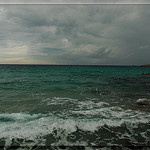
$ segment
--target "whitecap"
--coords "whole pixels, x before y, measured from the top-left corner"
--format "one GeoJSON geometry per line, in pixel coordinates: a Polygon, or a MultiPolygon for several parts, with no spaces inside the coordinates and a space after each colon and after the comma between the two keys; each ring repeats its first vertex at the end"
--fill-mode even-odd
{"type": "MultiPolygon", "coordinates": [[[[75,132],[79,129],[83,131],[88,131],[93,133],[97,131],[102,127],[106,125],[109,127],[120,127],[124,124],[126,124],[126,126],[131,132],[133,134],[132,130],[137,127],[139,123],[149,123],[150,113],[146,113],[138,111],[126,110],[116,107],[105,107],[107,108],[102,108],[96,109],[92,111],[91,110],[85,111],[72,111],[72,113],[82,113],[82,114],[86,113],[86,115],[93,115],[95,114],[100,116],[99,118],[85,117],[86,118],[70,117],[64,119],[54,115],[50,113],[46,115],[38,114],[20,113],[4,114],[0,114],[1,119],[2,118],[11,118],[15,121],[6,122],[2,121],[0,123],[0,139],[5,139],[5,146],[7,146],[11,145],[12,140],[23,139],[23,142],[19,144],[22,145],[27,145],[26,141],[33,141],[27,144],[34,145],[40,143],[40,145],[44,145],[45,141],[44,137],[51,134],[55,137],[53,138],[59,139],[57,143],[50,143],[54,145],[62,143],[67,142],[67,137],[71,134],[75,132]],[[57,131],[57,134],[54,132],[57,131]]],[[[83,140],[80,144],[85,144],[83,140]]],[[[145,136],[144,132],[142,136],[145,136]]],[[[128,136],[130,135],[125,135],[128,136]]]]}
{"type": "Polygon", "coordinates": [[[139,105],[149,105],[150,103],[150,99],[142,98],[139,99],[135,102],[139,105]]]}

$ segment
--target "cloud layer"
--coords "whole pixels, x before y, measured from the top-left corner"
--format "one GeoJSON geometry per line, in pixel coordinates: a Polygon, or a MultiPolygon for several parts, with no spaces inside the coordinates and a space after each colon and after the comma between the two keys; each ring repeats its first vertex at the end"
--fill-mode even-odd
{"type": "Polygon", "coordinates": [[[149,20],[150,12],[150,5],[0,5],[0,63],[12,63],[59,64],[74,64],[83,65],[87,64],[96,65],[104,64],[121,65],[144,64],[149,64],[150,48],[150,41],[149,43],[150,35],[150,18],[149,20]]]}

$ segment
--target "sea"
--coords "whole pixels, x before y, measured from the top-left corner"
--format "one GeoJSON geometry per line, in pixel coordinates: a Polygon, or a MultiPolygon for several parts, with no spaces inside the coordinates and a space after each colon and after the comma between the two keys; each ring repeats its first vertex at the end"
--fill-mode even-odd
{"type": "Polygon", "coordinates": [[[127,149],[150,149],[150,106],[148,103],[144,105],[140,105],[136,102],[140,100],[149,101],[150,99],[150,76],[140,74],[142,73],[150,73],[150,67],[126,66],[92,66],[84,65],[80,66],[70,65],[0,65],[0,149],[9,150],[15,149],[18,150],[36,150],[63,149],[92,150],[127,149]]]}

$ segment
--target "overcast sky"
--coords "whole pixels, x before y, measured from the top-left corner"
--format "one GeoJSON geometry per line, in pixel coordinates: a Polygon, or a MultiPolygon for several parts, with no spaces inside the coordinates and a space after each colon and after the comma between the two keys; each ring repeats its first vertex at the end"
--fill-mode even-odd
{"type": "Polygon", "coordinates": [[[0,5],[0,63],[7,64],[17,63],[18,64],[55,64],[94,65],[99,65],[103,64],[107,65],[117,65],[150,64],[150,5],[0,5]]]}

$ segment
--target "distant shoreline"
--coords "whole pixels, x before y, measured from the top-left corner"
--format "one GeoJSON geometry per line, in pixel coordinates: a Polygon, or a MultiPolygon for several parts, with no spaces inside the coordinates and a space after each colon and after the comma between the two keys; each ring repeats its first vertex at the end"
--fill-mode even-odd
{"type": "Polygon", "coordinates": [[[147,65],[139,65],[142,67],[150,67],[150,64],[145,64],[147,65]]]}
{"type": "Polygon", "coordinates": [[[132,66],[144,67],[150,67],[150,64],[145,64],[141,65],[134,65],[132,66]]]}

